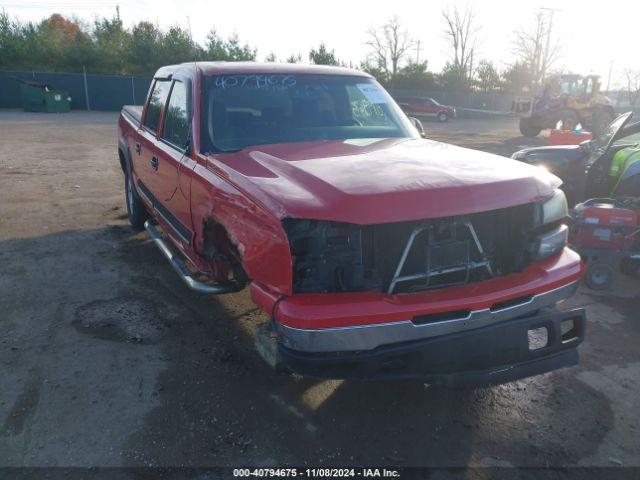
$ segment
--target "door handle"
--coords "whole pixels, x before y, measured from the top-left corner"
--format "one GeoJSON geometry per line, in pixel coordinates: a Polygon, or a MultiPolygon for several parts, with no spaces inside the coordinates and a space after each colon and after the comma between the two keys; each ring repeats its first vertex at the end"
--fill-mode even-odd
{"type": "Polygon", "coordinates": [[[135,150],[138,155],[140,155],[141,151],[141,144],[138,142],[136,142],[135,145],[135,150]]]}
{"type": "Polygon", "coordinates": [[[154,155],[151,159],[151,166],[154,171],[157,171],[158,169],[158,158],[155,156],[154,155]]]}

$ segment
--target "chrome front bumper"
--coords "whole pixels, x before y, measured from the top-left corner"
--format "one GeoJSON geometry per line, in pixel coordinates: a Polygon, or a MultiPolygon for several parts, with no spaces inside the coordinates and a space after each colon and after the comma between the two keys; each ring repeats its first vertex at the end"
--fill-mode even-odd
{"type": "Polygon", "coordinates": [[[360,326],[320,329],[301,329],[289,327],[278,323],[277,328],[279,340],[283,346],[289,349],[305,352],[351,352],[371,350],[381,346],[423,339],[485,327],[507,320],[530,314],[542,308],[549,307],[573,295],[577,290],[579,282],[574,282],[550,291],[534,295],[520,303],[499,308],[475,310],[462,317],[419,324],[414,323],[411,319],[395,322],[360,326]]]}

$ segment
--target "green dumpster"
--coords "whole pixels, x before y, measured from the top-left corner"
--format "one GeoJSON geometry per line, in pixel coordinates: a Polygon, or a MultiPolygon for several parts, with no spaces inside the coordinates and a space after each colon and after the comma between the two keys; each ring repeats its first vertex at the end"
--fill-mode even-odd
{"type": "Polygon", "coordinates": [[[34,112],[46,112],[50,113],[67,112],[70,110],[70,103],[71,99],[66,91],[54,89],[52,86],[32,81],[26,81],[22,80],[20,84],[20,88],[24,110],[34,112]]]}

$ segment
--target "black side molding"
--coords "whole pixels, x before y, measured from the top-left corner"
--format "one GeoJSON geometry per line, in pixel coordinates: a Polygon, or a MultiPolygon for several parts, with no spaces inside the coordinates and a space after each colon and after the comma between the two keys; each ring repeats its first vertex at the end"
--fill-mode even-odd
{"type": "Polygon", "coordinates": [[[177,218],[155,197],[144,183],[139,178],[137,183],[144,196],[148,198],[153,207],[174,230],[186,245],[190,245],[192,236],[192,231],[177,218]]]}

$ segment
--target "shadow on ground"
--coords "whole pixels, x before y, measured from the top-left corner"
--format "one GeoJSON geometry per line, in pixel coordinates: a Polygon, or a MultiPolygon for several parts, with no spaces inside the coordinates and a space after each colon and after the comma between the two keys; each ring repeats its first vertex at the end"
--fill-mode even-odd
{"type": "Polygon", "coordinates": [[[417,382],[372,383],[349,381],[319,381],[275,373],[266,366],[253,349],[253,328],[266,318],[251,305],[246,292],[213,298],[193,294],[182,284],[147,237],[124,226],[114,225],[102,229],[64,232],[40,237],[0,242],[0,297],[3,307],[2,369],[13,372],[1,380],[0,390],[7,392],[1,412],[0,448],[7,464],[164,466],[263,465],[352,465],[375,464],[457,466],[471,465],[568,465],[594,454],[615,422],[609,400],[601,391],[577,379],[578,367],[499,387],[472,391],[431,389],[417,382]]]}

